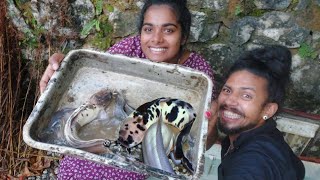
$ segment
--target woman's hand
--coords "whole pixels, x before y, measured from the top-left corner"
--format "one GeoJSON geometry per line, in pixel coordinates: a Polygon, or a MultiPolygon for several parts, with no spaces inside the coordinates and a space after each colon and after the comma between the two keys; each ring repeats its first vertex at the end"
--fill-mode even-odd
{"type": "Polygon", "coordinates": [[[40,86],[40,91],[42,94],[46,87],[48,82],[52,76],[55,71],[59,68],[60,64],[64,57],[64,54],[56,53],[49,58],[49,64],[46,69],[44,73],[41,78],[39,86],[40,86]]]}
{"type": "Polygon", "coordinates": [[[208,120],[208,131],[207,138],[206,149],[208,150],[216,141],[218,137],[217,127],[216,125],[218,117],[218,106],[216,101],[212,101],[210,109],[210,111],[207,111],[205,115],[208,120]]]}

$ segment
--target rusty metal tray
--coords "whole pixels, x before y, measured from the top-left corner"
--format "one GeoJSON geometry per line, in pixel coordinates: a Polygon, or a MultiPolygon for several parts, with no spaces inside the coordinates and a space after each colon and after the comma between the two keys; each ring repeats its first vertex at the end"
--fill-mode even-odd
{"type": "Polygon", "coordinates": [[[111,154],[107,156],[102,156],[71,147],[58,145],[40,141],[37,137],[37,133],[47,126],[53,113],[60,109],[69,107],[74,108],[79,106],[95,92],[103,88],[110,88],[125,92],[125,96],[129,104],[135,108],[144,103],[160,97],[169,97],[178,98],[190,103],[195,109],[198,115],[190,133],[195,139],[195,145],[193,162],[196,166],[192,179],[199,179],[203,172],[204,166],[204,162],[205,144],[207,136],[207,121],[204,116],[204,112],[210,108],[212,83],[209,77],[203,73],[183,66],[164,63],[156,63],[145,59],[131,58],[121,55],[112,55],[107,53],[81,49],[70,51],[66,56],[59,69],[53,76],[49,82],[47,88],[41,96],[23,128],[23,140],[30,146],[34,148],[65,154],[73,155],[97,162],[127,169],[133,171],[147,174],[153,177],[162,179],[175,178],[184,178],[149,166],[142,163],[133,161],[125,157],[115,156],[111,154]]]}

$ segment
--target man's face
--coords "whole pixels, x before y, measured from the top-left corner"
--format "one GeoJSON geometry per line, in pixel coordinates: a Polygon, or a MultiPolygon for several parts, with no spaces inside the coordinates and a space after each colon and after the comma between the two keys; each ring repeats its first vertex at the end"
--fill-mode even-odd
{"type": "Polygon", "coordinates": [[[230,75],[222,89],[220,94],[218,98],[218,108],[219,115],[218,126],[220,130],[224,133],[228,135],[234,135],[242,132],[248,130],[261,126],[265,122],[262,117],[267,114],[265,114],[265,110],[267,106],[267,99],[268,95],[267,86],[267,80],[245,70],[240,70],[242,71],[237,71],[230,75]]]}

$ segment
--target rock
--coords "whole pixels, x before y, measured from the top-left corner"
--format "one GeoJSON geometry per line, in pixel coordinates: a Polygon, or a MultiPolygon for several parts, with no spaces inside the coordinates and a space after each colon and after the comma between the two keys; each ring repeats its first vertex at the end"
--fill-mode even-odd
{"type": "MultiPolygon", "coordinates": [[[[299,48],[301,43],[305,42],[309,35],[309,31],[306,29],[299,26],[295,21],[290,14],[282,12],[273,12],[267,13],[262,16],[259,21],[262,25],[261,27],[260,25],[255,34],[257,36],[263,36],[271,39],[289,48],[299,48]]],[[[258,37],[254,37],[254,39],[259,39],[258,37]]]]}
{"type": "Polygon", "coordinates": [[[191,31],[190,34],[189,40],[190,42],[194,42],[198,41],[201,33],[202,33],[205,19],[206,19],[206,14],[202,12],[195,11],[191,11],[192,17],[192,22],[190,30],[191,31]]]}
{"type": "Polygon", "coordinates": [[[231,27],[230,42],[232,44],[236,46],[240,46],[247,42],[248,42],[251,37],[251,36],[258,25],[259,23],[257,18],[255,17],[245,17],[243,18],[238,20],[233,23],[231,27]]]}
{"type": "MultiPolygon", "coordinates": [[[[71,6],[72,12],[71,10],[72,19],[74,22],[75,27],[80,27],[80,29],[87,23],[94,18],[95,14],[95,8],[91,1],[89,0],[75,0],[74,2],[70,4],[71,6]]],[[[58,8],[60,5],[58,2],[57,4],[58,8]]]]}
{"type": "Polygon", "coordinates": [[[204,23],[203,31],[202,31],[200,36],[199,39],[200,42],[205,42],[215,38],[218,35],[221,24],[222,23],[216,23],[212,24],[206,23],[205,25],[204,23]]]}
{"type": "Polygon", "coordinates": [[[190,0],[192,1],[188,1],[188,5],[198,6],[198,8],[206,8],[210,9],[214,11],[221,11],[225,10],[228,6],[228,1],[230,0],[190,0]]]}
{"type": "Polygon", "coordinates": [[[215,71],[216,76],[215,77],[218,82],[222,82],[221,80],[224,75],[224,74],[234,61],[235,59],[232,58],[232,49],[226,44],[211,44],[205,52],[206,55],[210,57],[211,57],[210,64],[212,64],[215,71]]]}
{"type": "Polygon", "coordinates": [[[206,8],[209,8],[213,10],[220,10],[218,11],[225,10],[228,6],[228,1],[224,0],[204,0],[204,5],[202,5],[206,8]]]}
{"type": "Polygon", "coordinates": [[[289,4],[290,6],[291,0],[254,0],[254,2],[255,6],[259,9],[278,10],[282,10],[288,8],[289,4]]]}
{"type": "Polygon", "coordinates": [[[138,31],[137,26],[138,19],[136,13],[130,11],[126,12],[122,12],[116,8],[115,8],[114,12],[110,13],[109,17],[109,21],[112,25],[113,23],[113,32],[114,32],[113,36],[116,37],[123,37],[134,34],[135,33],[138,31]]]}
{"type": "Polygon", "coordinates": [[[296,5],[295,10],[299,11],[303,11],[308,9],[308,5],[309,7],[311,3],[311,0],[299,0],[299,2],[297,6],[296,5]]]}
{"type": "Polygon", "coordinates": [[[301,57],[298,54],[293,56],[293,60],[292,71],[291,77],[293,86],[289,88],[290,95],[289,95],[287,100],[286,105],[294,109],[298,109],[305,112],[319,114],[320,110],[319,106],[317,105],[320,101],[320,84],[319,80],[320,78],[320,74],[316,73],[320,68],[320,64],[316,62],[315,64],[313,60],[309,60],[301,57]]]}

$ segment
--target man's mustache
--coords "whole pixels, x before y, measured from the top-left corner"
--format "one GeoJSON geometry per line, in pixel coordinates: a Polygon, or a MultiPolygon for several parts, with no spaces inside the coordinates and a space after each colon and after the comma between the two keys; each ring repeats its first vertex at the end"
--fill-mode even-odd
{"type": "Polygon", "coordinates": [[[233,107],[229,107],[229,106],[225,104],[221,104],[219,108],[220,111],[225,110],[227,110],[240,115],[244,117],[244,113],[243,113],[239,110],[238,109],[233,107]]]}

